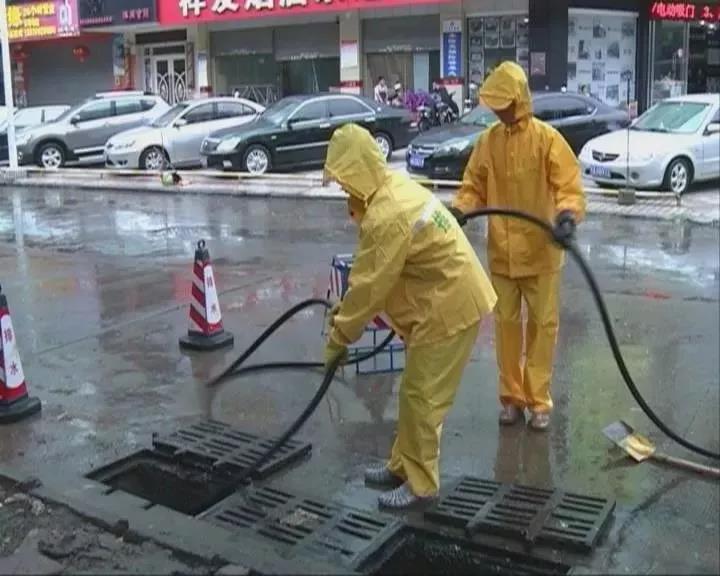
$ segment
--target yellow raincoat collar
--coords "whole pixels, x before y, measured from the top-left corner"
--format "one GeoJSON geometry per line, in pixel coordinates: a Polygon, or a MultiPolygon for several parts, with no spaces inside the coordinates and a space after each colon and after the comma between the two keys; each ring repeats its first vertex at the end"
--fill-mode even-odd
{"type": "Polygon", "coordinates": [[[492,110],[501,110],[505,109],[515,102],[515,120],[519,121],[527,118],[532,115],[532,104],[528,82],[524,69],[514,62],[503,62],[490,74],[481,87],[479,95],[480,99],[492,110]]]}
{"type": "Polygon", "coordinates": [[[373,137],[366,129],[354,124],[348,124],[334,132],[329,144],[324,171],[324,181],[336,181],[347,193],[366,206],[374,194],[385,182],[388,176],[388,170],[387,163],[373,137]]]}

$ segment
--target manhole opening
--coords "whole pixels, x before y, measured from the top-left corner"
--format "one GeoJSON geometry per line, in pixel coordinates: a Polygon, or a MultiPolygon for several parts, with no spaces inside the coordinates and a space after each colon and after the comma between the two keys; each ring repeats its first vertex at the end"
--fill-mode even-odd
{"type": "Polygon", "coordinates": [[[428,574],[454,576],[464,575],[491,574],[502,576],[527,575],[565,575],[570,573],[570,566],[545,560],[530,556],[492,548],[464,540],[412,528],[403,528],[362,565],[361,572],[374,576],[394,576],[400,574],[428,574]]]}
{"type": "Polygon", "coordinates": [[[149,450],[142,450],[89,473],[86,477],[104,484],[115,490],[122,491],[149,501],[153,505],[161,505],[185,514],[194,516],[204,511],[225,497],[233,488],[231,479],[219,477],[208,471],[173,460],[149,450]]]}

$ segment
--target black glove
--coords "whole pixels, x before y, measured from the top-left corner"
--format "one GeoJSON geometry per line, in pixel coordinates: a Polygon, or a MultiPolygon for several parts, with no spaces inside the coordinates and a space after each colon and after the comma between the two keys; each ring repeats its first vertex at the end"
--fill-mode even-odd
{"type": "Polygon", "coordinates": [[[447,208],[450,213],[457,221],[460,226],[463,227],[467,224],[467,218],[465,214],[459,209],[451,206],[447,208]]]}
{"type": "Polygon", "coordinates": [[[574,240],[576,225],[573,212],[569,210],[565,210],[556,215],[555,224],[553,230],[553,236],[555,241],[563,248],[567,248],[574,240]]]}

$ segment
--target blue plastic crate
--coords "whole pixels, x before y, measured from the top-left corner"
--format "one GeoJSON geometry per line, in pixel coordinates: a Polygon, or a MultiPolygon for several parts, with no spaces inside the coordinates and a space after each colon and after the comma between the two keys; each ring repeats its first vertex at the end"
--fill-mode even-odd
{"type": "MultiPolygon", "coordinates": [[[[356,364],[356,374],[390,373],[404,370],[405,348],[403,341],[396,337],[383,351],[373,358],[356,364]]],[[[354,256],[346,254],[335,255],[331,262],[330,278],[327,298],[333,297],[342,300],[348,288],[348,282],[354,256]]],[[[361,354],[369,352],[385,339],[392,329],[387,324],[379,315],[365,329],[365,333],[359,342],[348,350],[353,354],[361,354]]],[[[323,322],[324,327],[327,322],[323,322]]]]}

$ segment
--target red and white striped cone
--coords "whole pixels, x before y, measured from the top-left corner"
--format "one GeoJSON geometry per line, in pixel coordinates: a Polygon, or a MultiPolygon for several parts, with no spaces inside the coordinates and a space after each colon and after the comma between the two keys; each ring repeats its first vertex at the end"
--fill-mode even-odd
{"type": "Polygon", "coordinates": [[[189,313],[190,326],[187,335],[180,338],[180,347],[198,351],[209,351],[233,345],[234,337],[231,333],[224,331],[220,307],[209,254],[204,240],[199,240],[196,250],[193,271],[193,281],[191,293],[191,301],[189,313]]]}
{"type": "Polygon", "coordinates": [[[16,422],[41,411],[41,403],[39,399],[29,396],[20,358],[16,344],[16,338],[11,319],[6,297],[0,291],[0,424],[6,424],[16,422]]]}

